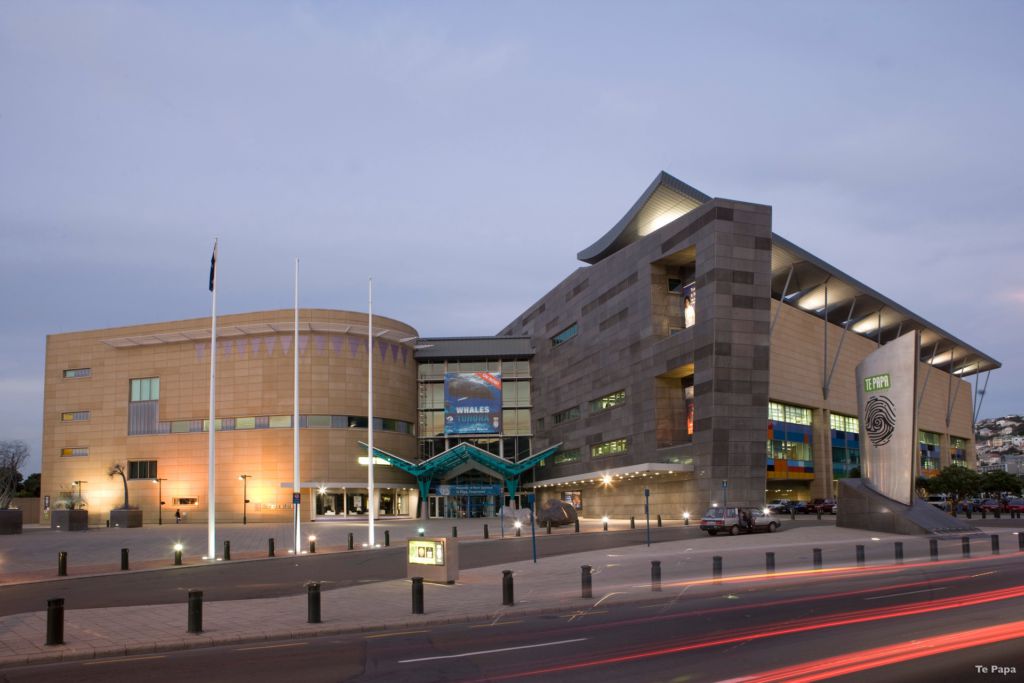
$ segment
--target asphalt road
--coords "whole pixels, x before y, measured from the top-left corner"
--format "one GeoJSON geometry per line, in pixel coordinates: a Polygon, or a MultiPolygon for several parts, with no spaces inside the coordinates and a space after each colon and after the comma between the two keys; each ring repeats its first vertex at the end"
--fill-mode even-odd
{"type": "MultiPolygon", "coordinates": [[[[0,586],[0,616],[42,610],[47,599],[58,595],[64,598],[69,609],[179,603],[189,588],[202,588],[207,600],[229,600],[274,597],[303,594],[308,581],[321,581],[325,590],[370,582],[404,578],[407,573],[403,545],[385,549],[278,557],[266,560],[229,562],[178,567],[155,571],[125,572],[41,582],[0,586]]],[[[539,558],[644,543],[647,535],[642,529],[574,534],[562,532],[548,536],[538,528],[537,549],[539,558]]],[[[528,528],[522,537],[463,543],[459,546],[460,568],[468,569],[528,559],[532,556],[531,540],[528,528]]],[[[701,535],[696,526],[651,528],[652,543],[678,540],[701,535]]]]}
{"type": "Polygon", "coordinates": [[[765,681],[819,680],[872,681],[1014,680],[1024,676],[1024,556],[980,557],[969,562],[882,568],[853,575],[782,576],[745,583],[680,587],[669,585],[649,603],[601,605],[515,621],[434,626],[412,631],[333,636],[9,669],[0,676],[2,681],[134,681],[144,672],[147,681],[178,681],[184,678],[225,681],[299,680],[304,681],[498,681],[502,680],[569,681],[715,681],[749,677],[765,681]]]}

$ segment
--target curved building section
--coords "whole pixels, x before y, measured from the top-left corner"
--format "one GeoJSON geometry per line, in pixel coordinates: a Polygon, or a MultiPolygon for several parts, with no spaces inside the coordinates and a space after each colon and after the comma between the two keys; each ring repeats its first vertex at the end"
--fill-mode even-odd
{"type": "MultiPolygon", "coordinates": [[[[209,503],[207,468],[209,415],[210,319],[206,318],[48,336],[43,445],[43,492],[53,509],[63,500],[84,499],[92,524],[102,524],[111,509],[123,504],[123,487],[106,473],[114,462],[126,464],[131,504],[142,508],[145,523],[174,523],[177,510],[186,522],[206,521],[209,503]]],[[[371,352],[366,313],[313,309],[299,309],[299,442],[303,518],[367,515],[369,508],[366,451],[358,444],[368,439],[368,353],[374,353],[374,445],[389,452],[416,452],[417,371],[411,343],[417,330],[399,321],[375,315],[371,352]]],[[[218,316],[216,396],[216,508],[218,521],[287,521],[292,514],[295,331],[293,310],[218,316]]],[[[419,498],[412,477],[382,463],[375,471],[377,515],[414,516],[419,498]]]]}

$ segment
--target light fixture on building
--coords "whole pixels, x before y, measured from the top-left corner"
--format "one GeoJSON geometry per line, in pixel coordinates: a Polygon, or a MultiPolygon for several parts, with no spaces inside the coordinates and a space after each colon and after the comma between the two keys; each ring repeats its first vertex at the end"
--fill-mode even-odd
{"type": "Polygon", "coordinates": [[[612,476],[608,474],[606,474],[602,476],[601,482],[606,486],[610,485],[612,482],[612,476]]]}

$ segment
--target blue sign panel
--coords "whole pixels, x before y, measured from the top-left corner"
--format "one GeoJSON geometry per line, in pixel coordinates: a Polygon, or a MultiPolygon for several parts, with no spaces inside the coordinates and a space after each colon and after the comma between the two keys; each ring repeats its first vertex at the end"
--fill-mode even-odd
{"type": "Polygon", "coordinates": [[[501,495],[501,485],[469,484],[471,485],[451,485],[441,484],[436,487],[437,494],[441,495],[464,496],[474,496],[501,495]]]}
{"type": "Polygon", "coordinates": [[[449,435],[480,434],[493,434],[501,432],[502,399],[501,373],[477,372],[470,373],[446,373],[444,387],[445,413],[444,434],[449,435]]]}

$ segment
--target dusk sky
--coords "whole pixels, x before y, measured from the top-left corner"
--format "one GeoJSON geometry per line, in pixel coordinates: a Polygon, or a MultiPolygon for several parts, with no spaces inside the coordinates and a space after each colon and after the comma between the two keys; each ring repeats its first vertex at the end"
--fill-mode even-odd
{"type": "Polygon", "coordinates": [[[45,338],[54,333],[210,315],[206,280],[213,239],[220,238],[218,311],[230,313],[291,307],[293,258],[301,258],[301,306],[365,311],[367,276],[375,277],[374,312],[410,323],[423,335],[493,335],[578,266],[575,255],[615,224],[662,169],[712,196],[770,204],[778,233],[1003,363],[992,375],[980,417],[1024,412],[1024,371],[1018,351],[1024,331],[1024,233],[1020,230],[1024,112],[1024,4],[1017,2],[394,2],[332,3],[298,2],[6,2],[0,3],[0,306],[0,437],[25,439],[34,453],[27,472],[39,470],[45,338]]]}

